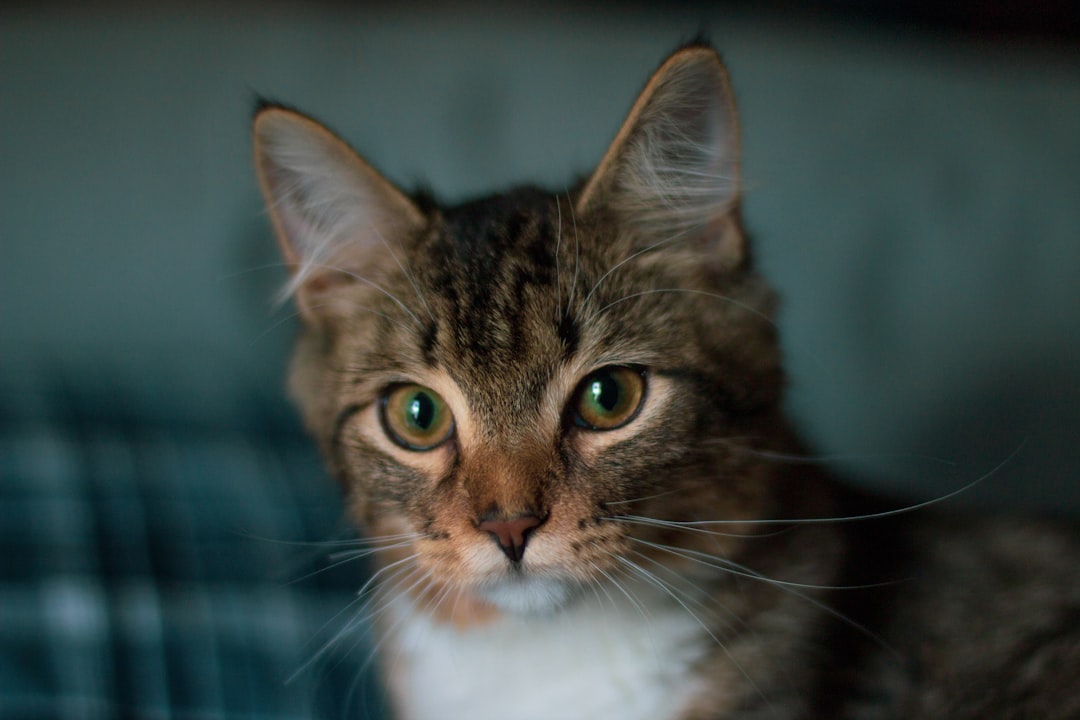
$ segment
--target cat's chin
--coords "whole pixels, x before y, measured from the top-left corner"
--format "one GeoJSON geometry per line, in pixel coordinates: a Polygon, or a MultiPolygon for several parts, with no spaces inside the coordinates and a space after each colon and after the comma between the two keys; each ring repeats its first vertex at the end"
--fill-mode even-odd
{"type": "Polygon", "coordinates": [[[575,594],[573,585],[564,580],[525,575],[514,575],[480,587],[474,592],[478,597],[506,613],[518,615],[546,615],[553,614],[570,602],[575,594]]]}

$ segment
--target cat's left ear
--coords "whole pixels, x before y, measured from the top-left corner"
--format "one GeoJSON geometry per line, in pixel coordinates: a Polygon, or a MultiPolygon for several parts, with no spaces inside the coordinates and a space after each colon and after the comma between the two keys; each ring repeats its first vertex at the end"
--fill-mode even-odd
{"type": "Polygon", "coordinates": [[[711,257],[728,268],[739,264],[745,256],[745,244],[736,212],[739,198],[739,144],[737,115],[727,72],[717,52],[709,46],[693,45],[676,52],[653,74],[599,165],[582,190],[576,207],[579,217],[601,211],[607,214],[643,248],[681,241],[702,241],[711,257]]]}
{"type": "Polygon", "coordinates": [[[289,289],[295,291],[301,312],[307,320],[331,317],[346,298],[340,290],[361,281],[369,282],[393,257],[392,247],[423,226],[426,218],[413,202],[327,128],[300,113],[277,106],[266,106],[257,111],[254,121],[254,149],[258,177],[286,262],[294,274],[289,289]]]}

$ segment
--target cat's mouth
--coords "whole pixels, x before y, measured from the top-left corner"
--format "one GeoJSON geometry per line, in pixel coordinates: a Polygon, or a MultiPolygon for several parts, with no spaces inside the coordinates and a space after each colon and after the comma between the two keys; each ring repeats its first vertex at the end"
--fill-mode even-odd
{"type": "Polygon", "coordinates": [[[552,578],[516,569],[498,579],[484,583],[473,591],[478,597],[505,612],[524,615],[547,614],[553,613],[568,603],[575,595],[576,584],[564,579],[552,578]]]}

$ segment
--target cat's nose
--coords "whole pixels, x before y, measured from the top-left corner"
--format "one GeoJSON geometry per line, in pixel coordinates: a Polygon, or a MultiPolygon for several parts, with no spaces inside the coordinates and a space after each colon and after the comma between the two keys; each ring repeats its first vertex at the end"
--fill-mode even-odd
{"type": "Polygon", "coordinates": [[[529,533],[544,522],[539,516],[533,513],[521,514],[508,519],[499,513],[488,513],[477,525],[478,529],[491,535],[496,541],[506,556],[514,563],[520,562],[523,557],[529,533]]]}

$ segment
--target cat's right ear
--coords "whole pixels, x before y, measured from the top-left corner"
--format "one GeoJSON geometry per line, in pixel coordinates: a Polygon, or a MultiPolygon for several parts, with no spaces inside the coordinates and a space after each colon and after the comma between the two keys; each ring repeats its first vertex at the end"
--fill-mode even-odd
{"type": "Polygon", "coordinates": [[[745,257],[745,244],[737,214],[740,190],[738,119],[727,72],[717,52],[705,44],[687,46],[670,56],[651,77],[600,164],[581,191],[577,204],[578,217],[603,211],[633,241],[636,251],[677,242],[679,247],[702,248],[708,257],[723,267],[737,266],[745,257]]]}
{"type": "Polygon", "coordinates": [[[424,215],[407,196],[385,179],[334,133],[308,117],[286,108],[270,105],[259,108],[254,119],[254,152],[258,178],[286,261],[293,275],[285,293],[295,293],[302,314],[309,320],[333,315],[340,289],[359,282],[372,282],[371,276],[393,253],[391,246],[424,225],[424,215]]]}

